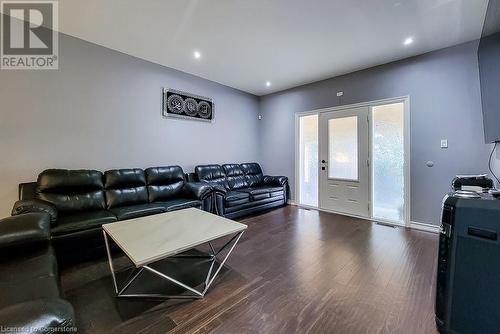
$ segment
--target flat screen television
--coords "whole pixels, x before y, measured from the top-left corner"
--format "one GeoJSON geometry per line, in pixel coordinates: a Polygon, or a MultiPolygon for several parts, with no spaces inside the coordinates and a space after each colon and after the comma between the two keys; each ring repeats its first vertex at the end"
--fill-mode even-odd
{"type": "Polygon", "coordinates": [[[480,80],[482,105],[484,127],[485,143],[500,142],[500,0],[489,0],[488,9],[486,15],[481,39],[478,50],[478,56],[480,80]]]}

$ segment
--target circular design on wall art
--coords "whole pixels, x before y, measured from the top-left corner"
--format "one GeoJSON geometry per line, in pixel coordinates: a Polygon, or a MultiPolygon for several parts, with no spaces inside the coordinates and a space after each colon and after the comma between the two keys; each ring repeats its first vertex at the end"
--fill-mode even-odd
{"type": "Polygon", "coordinates": [[[203,118],[205,119],[209,119],[211,117],[212,113],[212,109],[210,103],[209,103],[205,101],[201,101],[198,105],[198,115],[203,118]]]}
{"type": "Polygon", "coordinates": [[[170,95],[167,100],[167,104],[168,110],[172,112],[173,113],[180,114],[183,112],[184,106],[184,100],[178,95],[173,94],[175,95],[170,95]]]}
{"type": "Polygon", "coordinates": [[[184,112],[189,116],[196,116],[196,115],[198,111],[198,103],[192,98],[187,98],[184,102],[184,112]]]}

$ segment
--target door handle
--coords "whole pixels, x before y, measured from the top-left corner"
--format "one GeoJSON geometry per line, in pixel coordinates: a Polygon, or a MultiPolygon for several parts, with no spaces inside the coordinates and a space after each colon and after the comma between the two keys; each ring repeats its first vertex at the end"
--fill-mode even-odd
{"type": "Polygon", "coordinates": [[[327,162],[324,160],[322,160],[321,163],[323,163],[323,164],[327,162]]]}

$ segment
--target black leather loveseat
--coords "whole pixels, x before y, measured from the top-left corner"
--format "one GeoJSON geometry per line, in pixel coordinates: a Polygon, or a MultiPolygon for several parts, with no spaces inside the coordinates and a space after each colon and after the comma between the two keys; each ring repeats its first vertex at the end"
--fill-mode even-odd
{"type": "Polygon", "coordinates": [[[211,212],[213,200],[211,186],[203,183],[186,182],[183,170],[178,166],[168,166],[143,169],[123,169],[109,170],[103,173],[95,170],[73,170],[49,169],[39,175],[36,184],[20,184],[20,200],[15,203],[12,215],[16,215],[31,212],[45,212],[51,216],[50,236],[59,260],[63,263],[78,261],[99,254],[104,254],[104,243],[102,233],[102,224],[191,207],[195,207],[211,212]]]}
{"type": "Polygon", "coordinates": [[[29,213],[0,220],[0,324],[2,333],[39,333],[74,332],[75,319],[73,307],[60,297],[60,291],[57,261],[53,250],[49,243],[50,219],[49,215],[45,213],[29,213]]]}
{"type": "Polygon", "coordinates": [[[244,164],[200,165],[195,167],[195,173],[190,176],[193,180],[207,183],[213,186],[215,194],[215,209],[217,214],[229,218],[234,218],[285,205],[287,202],[289,189],[288,184],[288,178],[284,176],[264,176],[261,168],[258,163],[242,163],[244,164]]]}

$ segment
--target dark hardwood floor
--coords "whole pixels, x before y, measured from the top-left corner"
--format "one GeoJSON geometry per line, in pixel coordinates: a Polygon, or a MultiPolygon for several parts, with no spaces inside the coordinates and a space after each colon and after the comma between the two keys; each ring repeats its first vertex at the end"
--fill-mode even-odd
{"type": "Polygon", "coordinates": [[[435,285],[434,278],[438,240],[436,234],[380,225],[359,219],[289,206],[239,221],[249,226],[227,263],[228,268],[218,278],[203,300],[155,302],[117,299],[113,297],[112,283],[105,259],[64,269],[61,276],[63,290],[76,309],[80,333],[328,333],[435,333],[433,303],[435,285]]]}

